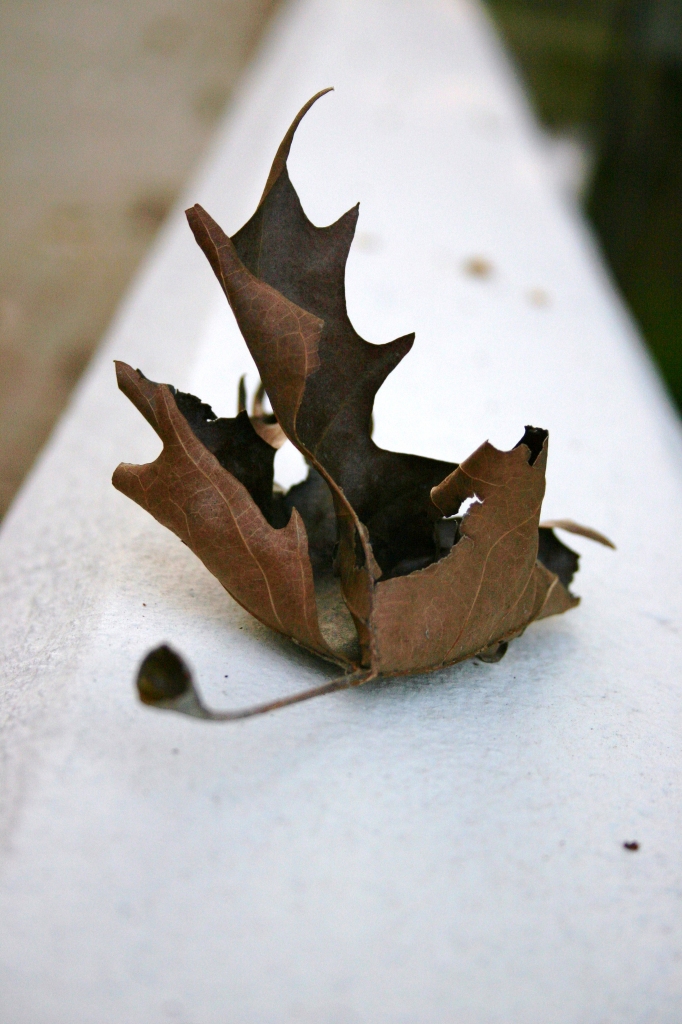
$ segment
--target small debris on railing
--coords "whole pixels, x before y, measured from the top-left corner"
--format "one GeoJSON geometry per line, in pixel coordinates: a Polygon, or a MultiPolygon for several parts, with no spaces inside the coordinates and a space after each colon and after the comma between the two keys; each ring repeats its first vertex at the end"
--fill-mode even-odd
{"type": "Polygon", "coordinates": [[[493,270],[493,266],[491,262],[485,258],[480,256],[473,256],[464,263],[464,271],[471,276],[482,278],[486,278],[492,275],[493,270]]]}

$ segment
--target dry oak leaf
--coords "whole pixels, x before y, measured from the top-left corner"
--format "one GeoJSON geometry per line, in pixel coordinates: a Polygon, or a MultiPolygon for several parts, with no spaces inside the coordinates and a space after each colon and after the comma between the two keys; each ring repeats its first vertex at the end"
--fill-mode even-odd
{"type": "Polygon", "coordinates": [[[199,205],[187,211],[189,224],[222,287],[263,381],[248,417],[244,384],[240,382],[237,417],[220,419],[199,399],[148,379],[125,364],[117,363],[118,385],[159,433],[164,449],[156,461],[146,466],[119,465],[112,483],[180,537],[242,606],[264,623],[318,655],[343,667],[347,674],[331,683],[243,711],[216,713],[203,706],[183,660],[165,646],[150,653],[141,666],[137,687],[144,702],[208,718],[240,718],[376,678],[437,669],[474,656],[495,662],[533,620],[571,609],[578,601],[568,590],[579,559],[553,532],[554,525],[610,544],[603,535],[565,519],[541,526],[548,434],[529,426],[515,449],[504,453],[486,442],[460,465],[380,449],[371,438],[373,402],[380,385],[413,346],[414,334],[381,346],[360,338],[347,317],[344,268],[359,214],[356,206],[328,228],[318,228],[308,220],[288,176],[287,160],[296,127],[319,93],[298,114],[279,148],[256,214],[231,239],[199,205]],[[273,483],[274,450],[287,438],[304,454],[309,466],[308,478],[284,494],[273,483]],[[273,414],[262,411],[265,392],[273,414]],[[471,499],[464,516],[457,513],[471,499]]]}

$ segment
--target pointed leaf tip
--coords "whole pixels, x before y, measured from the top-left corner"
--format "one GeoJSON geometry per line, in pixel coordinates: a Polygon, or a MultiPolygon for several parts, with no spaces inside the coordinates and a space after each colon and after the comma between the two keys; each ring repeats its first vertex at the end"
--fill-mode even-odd
{"type": "Polygon", "coordinates": [[[575,535],[579,535],[592,540],[612,549],[616,550],[616,545],[607,537],[602,533],[590,527],[585,526],[569,519],[558,519],[544,521],[540,523],[540,527],[546,529],[560,529],[575,535]]]}
{"type": "Polygon", "coordinates": [[[321,97],[334,90],[334,87],[328,87],[318,92],[308,100],[297,114],[281,142],[276,154],[262,195],[258,205],[260,207],[284,169],[286,165],[295,133],[303,118],[310,109],[321,97]]]}

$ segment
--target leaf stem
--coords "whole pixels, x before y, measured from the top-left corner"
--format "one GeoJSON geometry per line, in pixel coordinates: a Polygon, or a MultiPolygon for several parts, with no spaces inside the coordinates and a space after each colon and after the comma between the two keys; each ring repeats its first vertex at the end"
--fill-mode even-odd
{"type": "Polygon", "coordinates": [[[262,714],[316,697],[361,685],[376,676],[371,670],[358,670],[316,687],[311,688],[268,702],[230,711],[217,711],[206,707],[197,691],[191,672],[181,657],[166,644],[151,651],[142,662],[136,680],[139,697],[142,702],[166,710],[171,710],[206,720],[221,721],[233,721],[262,714]]]}
{"type": "Polygon", "coordinates": [[[206,709],[208,718],[217,721],[228,721],[237,720],[265,713],[313,698],[356,686],[366,682],[369,677],[368,673],[359,672],[337,678],[328,683],[289,695],[280,699],[234,711],[213,711],[206,709]]]}

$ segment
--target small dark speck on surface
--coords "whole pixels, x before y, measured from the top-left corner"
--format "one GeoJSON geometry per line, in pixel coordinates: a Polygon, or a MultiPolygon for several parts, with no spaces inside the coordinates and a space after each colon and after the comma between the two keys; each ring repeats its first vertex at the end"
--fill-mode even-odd
{"type": "Polygon", "coordinates": [[[528,293],[528,298],[531,303],[532,304],[539,307],[545,306],[549,304],[549,295],[543,288],[533,288],[528,293]]]}
{"type": "Polygon", "coordinates": [[[478,256],[474,256],[464,262],[464,269],[466,273],[472,276],[482,278],[486,278],[491,275],[493,268],[492,263],[484,257],[478,256]]]}
{"type": "Polygon", "coordinates": [[[355,236],[354,243],[355,248],[365,252],[371,252],[381,248],[382,244],[381,238],[377,235],[365,232],[360,232],[355,236]]]}
{"type": "Polygon", "coordinates": [[[179,749],[177,748],[172,748],[172,749],[171,753],[175,755],[179,753],[179,749]]]}
{"type": "Polygon", "coordinates": [[[142,605],[144,607],[146,607],[146,603],[143,602],[142,605]]]}
{"type": "Polygon", "coordinates": [[[226,679],[230,677],[227,675],[224,676],[225,680],[226,679]]]}
{"type": "Polygon", "coordinates": [[[631,851],[637,851],[639,848],[639,843],[635,841],[625,842],[623,844],[624,849],[631,851]]]}

